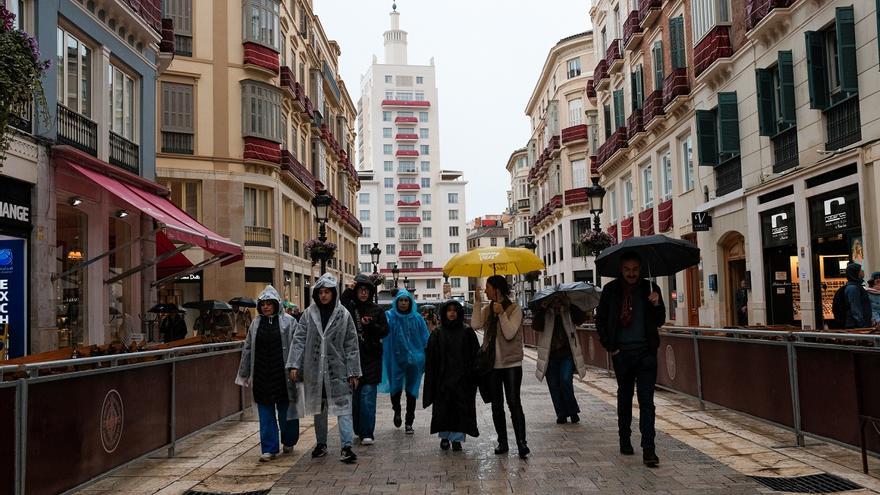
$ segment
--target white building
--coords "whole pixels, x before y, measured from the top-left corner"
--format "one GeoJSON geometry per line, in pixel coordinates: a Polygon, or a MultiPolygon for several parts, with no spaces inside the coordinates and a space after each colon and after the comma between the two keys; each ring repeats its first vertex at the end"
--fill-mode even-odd
{"type": "MultiPolygon", "coordinates": [[[[407,59],[407,33],[399,28],[399,12],[391,12],[391,28],[384,33],[385,63],[379,64],[376,58],[362,79],[362,95],[358,105],[358,166],[362,184],[357,207],[364,231],[360,240],[359,259],[361,272],[372,272],[370,250],[375,242],[382,251],[379,266],[388,279],[385,287],[391,287],[391,268],[397,264],[401,284],[405,277],[419,300],[438,300],[442,298],[443,279],[442,268],[450,257],[466,250],[465,182],[460,171],[443,170],[440,161],[438,100],[434,65],[409,65],[407,59]]],[[[453,276],[449,279],[453,297],[465,295],[466,283],[453,276]]]]}

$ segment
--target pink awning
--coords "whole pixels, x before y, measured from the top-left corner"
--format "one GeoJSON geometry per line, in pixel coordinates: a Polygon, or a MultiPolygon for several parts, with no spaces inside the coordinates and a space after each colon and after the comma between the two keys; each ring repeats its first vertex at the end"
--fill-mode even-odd
{"type": "Polygon", "coordinates": [[[200,247],[215,255],[231,255],[237,257],[242,254],[241,246],[215,233],[191,217],[168,200],[156,194],[76,164],[70,161],[64,161],[70,167],[127,203],[156,220],[162,226],[164,233],[170,241],[190,244],[200,247]]]}

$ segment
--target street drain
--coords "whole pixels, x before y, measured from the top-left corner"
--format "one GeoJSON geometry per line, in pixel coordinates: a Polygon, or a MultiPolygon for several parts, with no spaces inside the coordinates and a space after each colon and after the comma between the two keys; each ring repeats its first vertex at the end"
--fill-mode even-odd
{"type": "Polygon", "coordinates": [[[764,485],[774,490],[784,492],[807,493],[834,493],[859,489],[863,487],[850,481],[831,474],[823,473],[822,474],[794,477],[773,477],[751,476],[751,478],[764,485]]]}
{"type": "Polygon", "coordinates": [[[204,491],[190,490],[184,493],[184,495],[266,495],[271,491],[268,489],[264,490],[260,490],[243,492],[214,492],[204,491]]]}

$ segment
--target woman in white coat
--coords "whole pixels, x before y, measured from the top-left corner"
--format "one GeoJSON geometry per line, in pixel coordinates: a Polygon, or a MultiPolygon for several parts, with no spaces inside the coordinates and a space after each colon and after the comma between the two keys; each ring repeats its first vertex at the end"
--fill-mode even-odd
{"type": "Polygon", "coordinates": [[[293,336],[299,325],[293,318],[281,311],[281,299],[276,289],[268,284],[258,298],[259,316],[250,324],[243,349],[236,384],[252,388],[253,398],[257,406],[260,426],[261,463],[275,458],[280,451],[286,453],[291,452],[299,437],[299,419],[295,410],[296,392],[293,382],[289,380],[285,367],[293,336]],[[279,448],[279,424],[282,448],[279,448]]]}
{"type": "Polygon", "coordinates": [[[578,423],[580,409],[574,394],[573,377],[575,370],[581,378],[585,375],[586,367],[578,341],[575,327],[584,321],[586,316],[584,312],[569,303],[565,296],[556,296],[543,303],[541,309],[535,312],[532,325],[534,330],[540,333],[538,344],[538,360],[535,374],[539,381],[546,378],[551,398],[559,424],[565,424],[569,418],[572,423],[578,423]]]}

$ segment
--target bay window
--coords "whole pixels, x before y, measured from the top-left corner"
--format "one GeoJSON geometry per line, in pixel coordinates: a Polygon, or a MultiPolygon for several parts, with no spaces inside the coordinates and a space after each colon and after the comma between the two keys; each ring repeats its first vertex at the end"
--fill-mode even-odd
{"type": "Polygon", "coordinates": [[[708,33],[717,25],[730,23],[730,10],[728,0],[694,0],[692,4],[692,18],[693,40],[694,46],[708,33]]]}
{"type": "Polygon", "coordinates": [[[283,134],[281,114],[281,92],[276,88],[260,82],[248,80],[241,81],[242,89],[242,115],[243,121],[242,130],[243,136],[251,136],[276,142],[281,144],[283,134]]]}
{"type": "Polygon", "coordinates": [[[280,3],[275,0],[245,0],[243,4],[244,38],[245,42],[253,42],[268,47],[276,52],[280,52],[280,30],[279,25],[280,3]]]}

